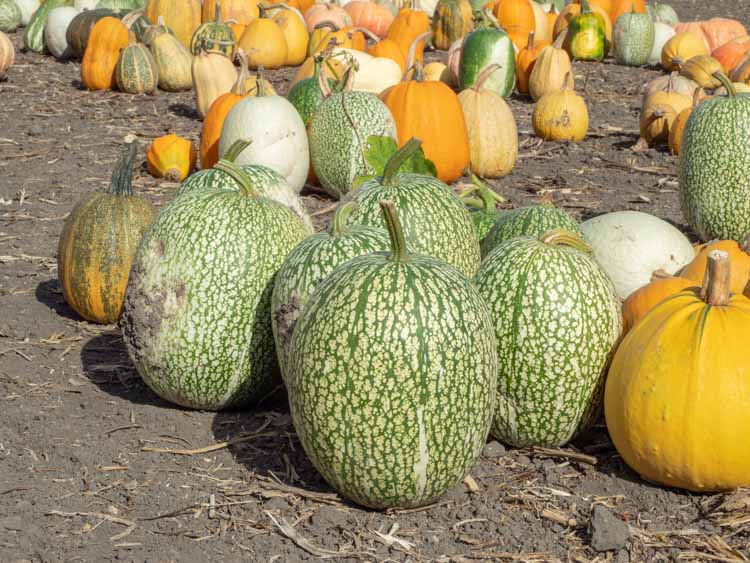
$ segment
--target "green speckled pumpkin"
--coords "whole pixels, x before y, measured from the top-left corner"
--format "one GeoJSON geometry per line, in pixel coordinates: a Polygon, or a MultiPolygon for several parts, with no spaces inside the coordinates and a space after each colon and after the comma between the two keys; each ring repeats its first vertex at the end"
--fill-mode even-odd
{"type": "Polygon", "coordinates": [[[202,50],[221,53],[233,60],[235,51],[237,40],[231,28],[223,22],[221,11],[221,2],[217,0],[215,11],[215,20],[203,23],[196,29],[191,39],[190,49],[193,55],[198,55],[202,50]]]}
{"type": "MultiPolygon", "coordinates": [[[[297,110],[305,126],[308,127],[315,112],[325,98],[325,95],[322,90],[319,83],[322,66],[325,62],[325,57],[321,54],[315,55],[314,64],[313,76],[301,80],[294,85],[287,94],[287,98],[297,110]]],[[[329,77],[328,84],[332,91],[335,91],[337,87],[337,82],[329,77]]]]}
{"type": "Polygon", "coordinates": [[[716,96],[700,103],[691,113],[684,130],[678,162],[678,180],[682,211],[689,224],[702,240],[727,239],[739,240],[750,231],[750,143],[747,138],[750,127],[750,95],[736,94],[733,86],[725,76],[717,74],[729,92],[729,96],[716,96]]]}
{"type": "Polygon", "coordinates": [[[517,447],[563,445],[589,424],[600,411],[604,379],[611,355],[621,332],[621,310],[613,286],[580,238],[561,230],[554,230],[538,238],[520,237],[503,242],[484,261],[475,279],[478,290],[490,307],[498,349],[498,395],[491,433],[497,439],[517,447]]]}
{"type": "Polygon", "coordinates": [[[647,64],[654,44],[655,32],[654,22],[649,14],[636,12],[634,8],[631,13],[625,13],[618,17],[613,29],[613,55],[617,64],[628,66],[641,66],[647,64]]]}
{"type": "Polygon", "coordinates": [[[282,376],[286,375],[291,338],[297,321],[314,290],[336,267],[355,257],[375,252],[386,251],[389,247],[389,239],[386,231],[380,228],[348,224],[349,217],[356,205],[353,201],[340,204],[327,231],[314,234],[303,241],[288,255],[281,268],[277,277],[272,298],[272,319],[274,335],[282,376]]]}
{"type": "Polygon", "coordinates": [[[432,176],[410,173],[399,173],[399,168],[420,145],[419,141],[412,139],[390,158],[382,177],[368,180],[351,193],[350,199],[358,204],[351,216],[351,223],[381,227],[385,226],[379,202],[386,199],[394,202],[400,215],[410,252],[428,255],[441,259],[471,278],[477,270],[480,262],[479,239],[468,211],[459,197],[444,183],[432,176]]]}
{"type": "Polygon", "coordinates": [[[22,13],[14,0],[0,0],[0,32],[10,33],[16,30],[22,23],[22,13]]]}
{"type": "Polygon", "coordinates": [[[291,344],[289,388],[290,407],[295,428],[309,459],[331,486],[356,503],[373,508],[407,507],[428,504],[464,478],[484,445],[494,406],[497,362],[488,308],[468,278],[438,259],[408,253],[392,203],[386,221],[392,241],[392,252],[357,257],[336,268],[315,290],[295,329],[291,344]]]}
{"type": "Polygon", "coordinates": [[[122,92],[134,94],[153,93],[157,88],[159,79],[157,66],[152,55],[146,46],[137,42],[134,34],[130,31],[130,45],[121,51],[118,60],[115,70],[115,78],[118,89],[122,92]]]}
{"type": "Polygon", "coordinates": [[[162,210],[144,237],[133,264],[120,325],[130,357],[145,382],[161,397],[182,406],[207,410],[237,407],[261,400],[280,383],[271,325],[270,304],[273,280],[286,255],[308,234],[307,229],[289,208],[258,194],[242,169],[227,161],[219,161],[215,167],[225,175],[226,188],[220,185],[213,189],[199,189],[176,198],[162,210]]]}
{"type": "Polygon", "coordinates": [[[545,196],[539,204],[518,208],[505,213],[495,224],[481,242],[481,251],[483,257],[487,256],[496,246],[509,239],[520,236],[538,237],[550,230],[557,229],[563,229],[571,232],[578,236],[583,237],[579,224],[565,211],[555,207],[551,198],[545,196]]]}

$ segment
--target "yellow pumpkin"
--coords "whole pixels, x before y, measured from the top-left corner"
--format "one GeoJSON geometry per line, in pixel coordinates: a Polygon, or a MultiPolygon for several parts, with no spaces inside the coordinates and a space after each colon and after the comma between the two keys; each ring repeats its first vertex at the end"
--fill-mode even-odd
{"type": "Polygon", "coordinates": [[[272,4],[267,7],[271,14],[271,18],[278,26],[281,30],[286,41],[287,49],[287,54],[285,64],[288,66],[298,66],[306,59],[309,40],[309,37],[304,19],[302,15],[299,11],[284,4],[272,4]]]}
{"type": "Polygon", "coordinates": [[[534,101],[538,100],[547,93],[559,90],[564,86],[566,80],[566,76],[570,75],[570,81],[574,83],[572,66],[569,55],[565,50],[558,47],[559,43],[556,42],[556,45],[544,47],[537,57],[528,81],[528,85],[529,93],[534,101]]]}
{"type": "Polygon", "coordinates": [[[588,130],[589,118],[587,107],[582,97],[575,93],[573,86],[572,73],[567,73],[562,89],[545,94],[537,103],[532,114],[532,125],[537,136],[545,140],[560,141],[570,141],[579,142],[585,137],[588,130]]]}
{"type": "Polygon", "coordinates": [[[745,293],[749,287],[750,281],[750,232],[741,241],[729,240],[722,240],[709,242],[701,247],[692,261],[682,269],[679,276],[689,279],[698,284],[702,282],[707,265],[709,256],[712,251],[718,250],[728,254],[732,264],[730,282],[730,291],[734,293],[745,293]]]}
{"type": "Polygon", "coordinates": [[[698,55],[690,59],[682,65],[679,71],[681,75],[695,82],[701,87],[709,90],[721,86],[721,82],[712,75],[716,72],[726,74],[726,71],[718,60],[708,55],[698,55]]]}
{"type": "Polygon", "coordinates": [[[159,16],[162,16],[165,24],[174,34],[185,47],[190,48],[191,39],[196,29],[201,23],[201,5],[200,0],[148,0],[145,13],[152,25],[157,25],[159,20],[159,16]]]}
{"type": "Polygon", "coordinates": [[[750,484],[750,442],[747,438],[747,430],[750,426],[750,409],[747,401],[750,396],[750,355],[747,351],[747,336],[750,332],[750,299],[740,294],[729,294],[731,264],[727,253],[712,251],[703,288],[688,289],[664,300],[635,326],[620,344],[609,371],[605,391],[605,417],[610,436],[619,454],[629,466],[647,480],[668,486],[704,492],[729,490],[750,484]]]}
{"type": "Polygon", "coordinates": [[[709,51],[703,39],[690,32],[682,32],[675,35],[668,40],[663,46],[661,56],[661,62],[664,69],[668,71],[677,70],[686,62],[695,56],[704,55],[709,55],[709,51]]]}
{"type": "Polygon", "coordinates": [[[241,25],[246,26],[253,20],[258,17],[259,12],[258,9],[259,0],[203,0],[202,15],[202,22],[208,22],[213,21],[216,9],[216,5],[220,3],[222,20],[227,21],[232,20],[241,25]]]}
{"type": "Polygon", "coordinates": [[[267,13],[264,5],[259,5],[260,16],[249,24],[238,43],[238,47],[244,51],[247,57],[249,67],[254,69],[261,65],[267,69],[274,69],[282,67],[286,63],[288,55],[288,46],[284,33],[279,25],[272,19],[267,17],[267,13]]]}
{"type": "Polygon", "coordinates": [[[679,155],[681,149],[682,137],[685,127],[693,109],[702,101],[705,94],[701,88],[697,88],[694,93],[692,105],[683,109],[678,113],[669,130],[668,145],[672,154],[679,155]]]}
{"type": "Polygon", "coordinates": [[[677,116],[682,110],[691,107],[692,101],[690,97],[675,91],[665,90],[653,94],[645,99],[640,116],[640,137],[649,145],[655,142],[668,142],[670,131],[677,116]]]}
{"type": "Polygon", "coordinates": [[[149,172],[155,177],[165,179],[172,182],[181,182],[187,178],[195,168],[197,157],[195,148],[190,141],[173,133],[154,139],[147,151],[147,160],[149,172]]]}

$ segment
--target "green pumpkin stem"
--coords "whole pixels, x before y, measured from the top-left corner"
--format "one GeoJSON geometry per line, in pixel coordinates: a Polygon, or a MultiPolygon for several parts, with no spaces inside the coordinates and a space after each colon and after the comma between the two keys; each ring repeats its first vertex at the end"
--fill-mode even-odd
{"type": "Polygon", "coordinates": [[[593,252],[592,248],[578,236],[564,229],[552,229],[552,230],[545,232],[539,239],[541,243],[557,246],[568,246],[577,250],[588,253],[593,252]]]}
{"type": "Polygon", "coordinates": [[[239,139],[233,143],[221,159],[227,162],[234,163],[239,156],[246,148],[252,144],[252,140],[248,139],[239,139]]]}
{"type": "Polygon", "coordinates": [[[580,0],[581,10],[580,14],[587,14],[591,13],[591,9],[588,0],[580,0]]]}
{"type": "Polygon", "coordinates": [[[706,271],[700,295],[701,299],[707,304],[711,306],[725,306],[729,304],[731,295],[730,293],[731,279],[731,262],[728,253],[718,250],[714,250],[708,253],[708,258],[706,271]]]}
{"type": "Polygon", "coordinates": [[[233,162],[221,159],[214,165],[213,169],[222,171],[232,177],[238,184],[242,193],[249,197],[257,197],[259,194],[252,185],[252,181],[248,174],[239,166],[233,162]]]}
{"type": "Polygon", "coordinates": [[[479,208],[489,213],[497,211],[497,203],[504,203],[508,201],[488,187],[479,177],[472,173],[472,180],[473,186],[461,194],[461,198],[467,206],[479,208]],[[476,195],[478,198],[468,197],[471,195],[476,195]]]}
{"type": "Polygon", "coordinates": [[[726,75],[719,71],[716,71],[711,75],[715,78],[720,81],[725,88],[727,92],[727,96],[734,99],[737,95],[736,89],[733,84],[726,75]]]}
{"type": "Polygon", "coordinates": [[[386,186],[394,186],[397,184],[396,180],[399,170],[412,155],[421,147],[422,141],[413,137],[395,153],[391,156],[386,165],[384,171],[381,181],[381,185],[386,186]]]}
{"type": "Polygon", "coordinates": [[[119,158],[112,173],[110,188],[111,193],[118,196],[130,196],[134,193],[132,185],[133,169],[138,150],[138,140],[134,138],[124,144],[119,158]]]}
{"type": "Polygon", "coordinates": [[[387,231],[388,231],[391,245],[391,253],[390,260],[394,262],[404,262],[408,261],[409,257],[405,238],[402,225],[397,211],[394,202],[386,200],[381,200],[380,205],[387,231]]]}
{"type": "Polygon", "coordinates": [[[331,236],[340,236],[350,232],[348,222],[352,212],[359,206],[353,199],[339,204],[331,221],[328,231],[331,236]]]}

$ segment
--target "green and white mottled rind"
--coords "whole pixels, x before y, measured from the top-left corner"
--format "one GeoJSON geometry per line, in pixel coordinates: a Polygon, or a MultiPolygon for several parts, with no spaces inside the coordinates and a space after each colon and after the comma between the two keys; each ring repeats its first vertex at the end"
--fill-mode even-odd
{"type": "Polygon", "coordinates": [[[532,237],[520,237],[502,243],[484,261],[475,279],[478,290],[490,307],[498,349],[498,398],[491,433],[497,439],[514,446],[559,446],[566,443],[599,413],[606,367],[621,332],[621,309],[612,284],[590,254],[569,247],[545,244],[532,237]]]}
{"type": "Polygon", "coordinates": [[[563,229],[579,236],[584,237],[579,225],[568,213],[550,204],[542,203],[535,205],[527,206],[515,209],[505,213],[495,224],[481,242],[481,254],[484,258],[497,246],[503,242],[512,238],[520,236],[538,237],[550,230],[557,229],[563,229]]]}
{"type": "Polygon", "coordinates": [[[432,256],[446,262],[467,276],[472,277],[477,271],[481,257],[479,253],[479,239],[468,211],[459,197],[446,185],[436,178],[419,174],[406,173],[397,175],[397,184],[393,186],[383,186],[378,178],[368,180],[351,193],[349,199],[357,202],[357,207],[352,213],[350,223],[384,228],[383,215],[380,210],[380,200],[386,199],[395,203],[403,226],[407,246],[410,252],[432,256]]]}
{"type": "Polygon", "coordinates": [[[336,267],[355,257],[376,252],[389,250],[389,237],[385,230],[379,228],[357,225],[349,228],[341,234],[335,235],[328,231],[320,232],[306,238],[288,255],[279,271],[274,287],[272,299],[272,324],[282,377],[286,377],[289,351],[292,335],[297,321],[314,290],[336,267]]]}
{"type": "Polygon", "coordinates": [[[484,209],[479,209],[469,212],[480,242],[485,238],[492,228],[497,222],[502,220],[502,217],[508,212],[504,211],[488,211],[484,209]]]}
{"type": "Polygon", "coordinates": [[[699,104],[691,113],[684,131],[678,162],[678,177],[680,198],[683,213],[689,224],[702,240],[725,239],[739,240],[750,231],[750,132],[750,96],[741,94],[734,97],[714,97],[699,104]]]}
{"type": "MultiPolygon", "coordinates": [[[[254,188],[258,193],[285,205],[293,210],[308,228],[311,233],[313,229],[312,222],[299,196],[279,173],[275,170],[263,165],[254,164],[240,166],[248,175],[252,181],[254,188]]],[[[214,189],[218,187],[225,189],[239,189],[239,185],[220,171],[213,169],[205,169],[197,172],[189,176],[180,186],[177,191],[176,196],[180,196],[197,190],[214,189]]]]}
{"type": "Polygon", "coordinates": [[[122,50],[118,59],[115,71],[116,82],[118,89],[122,92],[134,94],[151,93],[157,89],[158,81],[158,70],[153,56],[145,45],[138,43],[134,43],[122,50]]]}
{"type": "Polygon", "coordinates": [[[48,15],[54,8],[73,5],[73,0],[46,0],[35,12],[31,18],[24,32],[23,42],[25,48],[38,53],[42,53],[45,48],[44,33],[44,29],[48,15]]]}
{"type": "Polygon", "coordinates": [[[22,19],[22,13],[14,0],[0,0],[0,32],[10,33],[16,30],[21,25],[22,19]]]}
{"type": "Polygon", "coordinates": [[[297,324],[292,340],[288,384],[292,419],[308,458],[332,487],[356,503],[373,508],[406,507],[428,504],[464,478],[483,447],[494,407],[497,362],[492,327],[486,305],[467,278],[443,262],[427,256],[411,255],[406,262],[391,262],[387,253],[355,258],[336,269],[315,291],[297,324]]]}
{"type": "Polygon", "coordinates": [[[678,15],[673,7],[669,5],[661,3],[654,3],[653,6],[650,2],[646,7],[648,13],[654,22],[660,22],[674,26],[679,23],[679,19],[678,15]]]}
{"type": "Polygon", "coordinates": [[[654,44],[655,30],[654,23],[650,15],[645,13],[625,13],[618,17],[613,29],[613,55],[617,64],[629,66],[641,66],[647,64],[654,44]]]}
{"type": "Polygon", "coordinates": [[[469,88],[475,85],[482,71],[494,63],[501,66],[485,80],[483,87],[493,91],[504,97],[510,96],[514,89],[516,80],[515,65],[515,49],[509,36],[502,29],[486,28],[473,31],[467,35],[462,45],[458,76],[461,89],[469,88]]]}
{"type": "Polygon", "coordinates": [[[247,196],[236,190],[206,189],[176,198],[159,214],[141,242],[131,272],[120,323],[130,357],[145,382],[162,398],[185,407],[208,410],[236,407],[260,400],[280,382],[271,326],[270,304],[273,280],[285,257],[309,232],[290,209],[265,197],[247,196]]]}
{"type": "Polygon", "coordinates": [[[368,137],[373,136],[389,136],[396,139],[396,127],[390,111],[384,103],[373,94],[359,91],[330,94],[320,105],[311,120],[308,131],[311,158],[314,171],[323,188],[334,197],[340,198],[352,189],[354,180],[359,176],[374,173],[366,162],[364,156],[368,137]]]}

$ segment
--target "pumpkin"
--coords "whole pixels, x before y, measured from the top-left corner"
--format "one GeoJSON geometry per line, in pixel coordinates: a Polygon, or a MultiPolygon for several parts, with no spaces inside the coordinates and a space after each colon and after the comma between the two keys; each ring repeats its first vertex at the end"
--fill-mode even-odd
{"type": "Polygon", "coordinates": [[[129,46],[129,32],[127,27],[119,20],[113,17],[104,17],[95,24],[91,32],[81,66],[81,76],[84,86],[90,90],[112,89],[116,85],[115,78],[115,70],[121,50],[129,46]]]}
{"type": "Polygon", "coordinates": [[[358,91],[369,92],[375,94],[380,94],[389,88],[400,83],[403,76],[397,63],[389,58],[374,57],[361,51],[349,49],[337,48],[332,51],[334,56],[340,56],[357,64],[357,70],[352,72],[353,76],[352,89],[358,91]]]}
{"type": "Polygon", "coordinates": [[[696,285],[696,281],[680,276],[673,276],[662,270],[658,270],[652,274],[650,282],[632,293],[625,300],[622,307],[623,317],[623,335],[625,335],[656,306],[665,299],[696,285]]]}
{"type": "MultiPolygon", "coordinates": [[[[318,107],[324,98],[324,94],[320,86],[320,76],[323,72],[328,59],[325,55],[319,55],[315,57],[315,70],[311,77],[301,80],[290,89],[287,95],[287,98],[297,110],[306,128],[308,127],[313,116],[318,107]]],[[[332,91],[339,89],[342,85],[340,81],[328,78],[327,81],[332,91]]]]}
{"type": "Polygon", "coordinates": [[[525,94],[529,94],[529,80],[535,64],[542,51],[548,44],[536,41],[534,31],[529,33],[527,46],[520,50],[516,57],[516,87],[519,93],[525,94]]]}
{"type": "Polygon", "coordinates": [[[152,55],[146,46],[137,42],[134,34],[130,32],[130,45],[121,51],[115,69],[115,79],[118,89],[122,92],[134,94],[153,93],[158,85],[158,70],[152,55]]]}
{"type": "Polygon", "coordinates": [[[194,171],[196,163],[196,151],[192,143],[188,140],[171,133],[171,134],[154,139],[147,151],[147,160],[149,172],[156,178],[163,178],[172,182],[182,182],[194,171]]]}
{"type": "Polygon", "coordinates": [[[339,29],[345,28],[354,26],[352,18],[346,10],[337,4],[329,3],[317,3],[303,13],[308,33],[312,33],[316,26],[323,22],[329,22],[335,25],[339,29]]]}
{"type": "Polygon", "coordinates": [[[668,145],[672,154],[679,155],[681,149],[682,139],[685,126],[693,109],[701,102],[705,93],[700,87],[694,91],[692,106],[682,109],[677,115],[670,128],[668,140],[668,145]]]}
{"type": "Polygon", "coordinates": [[[407,69],[407,63],[405,55],[397,43],[391,39],[385,38],[380,41],[371,45],[367,49],[367,53],[375,57],[380,57],[389,58],[398,64],[404,74],[407,69]]]}
{"type": "Polygon", "coordinates": [[[715,96],[702,102],[693,111],[685,127],[678,162],[678,180],[681,206],[688,223],[703,241],[715,239],[729,239],[740,240],[750,229],[750,146],[747,142],[746,134],[750,125],[750,98],[746,95],[737,95],[734,87],[725,76],[717,73],[715,77],[719,79],[729,92],[728,96],[715,96]]]}
{"type": "Polygon", "coordinates": [[[50,12],[44,27],[44,39],[47,50],[57,59],[64,60],[72,57],[73,53],[67,42],[66,33],[67,29],[71,22],[79,13],[76,8],[69,6],[62,6],[54,9],[50,12]]]}
{"type": "MultiPolygon", "coordinates": [[[[315,57],[309,56],[305,60],[298,68],[289,85],[290,90],[299,82],[313,76],[315,69],[315,57]]],[[[322,67],[322,71],[330,78],[338,80],[343,76],[346,68],[344,62],[338,58],[330,57],[326,59],[326,64],[322,67]]]]}
{"type": "Polygon", "coordinates": [[[58,250],[58,275],[66,302],[81,316],[90,321],[105,324],[115,323],[119,318],[132,261],[141,238],[155,215],[153,206],[145,200],[133,194],[132,181],[133,166],[137,153],[137,141],[126,143],[113,173],[109,191],[96,191],[79,202],[66,219],[59,241],[58,250]]]}
{"type": "Polygon", "coordinates": [[[669,88],[663,91],[658,91],[644,99],[642,106],[640,118],[640,137],[649,145],[655,142],[668,142],[670,130],[678,114],[684,109],[692,106],[692,98],[669,88]]]}
{"type": "Polygon", "coordinates": [[[734,69],[741,63],[750,50],[750,36],[743,36],[730,41],[712,51],[711,56],[719,62],[726,72],[731,74],[734,69]]]}
{"type": "Polygon", "coordinates": [[[552,39],[547,17],[542,11],[540,6],[532,0],[499,0],[494,4],[493,13],[502,28],[511,33],[511,30],[515,30],[520,40],[519,48],[524,47],[529,33],[533,30],[539,40],[548,41],[552,39]]]}
{"type": "Polygon", "coordinates": [[[396,85],[383,92],[381,98],[392,114],[396,125],[399,145],[403,145],[413,137],[422,140],[425,157],[433,161],[437,169],[438,178],[447,183],[452,182],[461,177],[469,162],[470,154],[467,129],[460,103],[456,95],[448,86],[441,82],[425,82],[421,65],[416,62],[413,80],[409,80],[396,85]]]}
{"type": "Polygon", "coordinates": [[[258,9],[259,0],[202,0],[202,9],[201,20],[205,23],[217,20],[216,13],[217,5],[221,3],[221,19],[226,22],[232,20],[241,25],[247,25],[260,15],[258,9]]]}
{"type": "Polygon", "coordinates": [[[731,270],[729,282],[729,291],[736,294],[746,294],[750,280],[750,231],[739,242],[735,240],[727,240],[713,241],[701,246],[694,259],[680,271],[680,276],[692,281],[696,286],[702,283],[711,253],[716,250],[727,253],[731,261],[731,270]]]}
{"type": "Polygon", "coordinates": [[[550,92],[541,97],[537,103],[532,114],[532,125],[537,136],[545,140],[579,142],[584,138],[588,130],[589,118],[586,104],[582,97],[575,93],[572,81],[572,75],[568,74],[561,90],[550,92]]]}
{"type": "Polygon", "coordinates": [[[447,66],[443,63],[436,61],[428,63],[424,66],[425,81],[441,81],[450,86],[453,84],[452,80],[453,78],[447,66]]]}
{"type": "Polygon", "coordinates": [[[469,0],[439,0],[432,21],[432,39],[434,46],[438,49],[447,50],[455,40],[460,39],[473,30],[474,26],[471,5],[469,0]]]}
{"type": "Polygon", "coordinates": [[[15,49],[9,37],[4,33],[0,31],[0,78],[5,77],[8,71],[15,61],[15,49]]]}
{"type": "Polygon", "coordinates": [[[203,51],[193,58],[191,71],[196,99],[196,109],[199,116],[204,118],[214,100],[223,94],[229,92],[236,81],[237,73],[231,60],[219,53],[203,51]]]}
{"type": "Polygon", "coordinates": [[[730,75],[732,81],[739,83],[750,83],[750,50],[747,55],[739,62],[730,75]]]}
{"type": "Polygon", "coordinates": [[[22,13],[14,0],[0,0],[0,32],[11,33],[15,31],[22,23],[22,13]]]}
{"type": "MultiPolygon", "coordinates": [[[[417,37],[422,36],[430,30],[430,22],[427,14],[421,10],[417,9],[415,5],[417,0],[411,0],[411,6],[402,8],[396,17],[388,30],[386,37],[396,42],[400,47],[403,53],[406,54],[410,51],[412,45],[417,37]]],[[[417,42],[414,54],[414,62],[423,62],[423,55],[425,40],[417,42]]]]}
{"type": "Polygon", "coordinates": [[[284,4],[273,4],[268,6],[272,19],[282,31],[287,45],[287,54],[285,64],[289,66],[298,66],[306,59],[309,41],[309,38],[303,16],[299,11],[284,4]]]}
{"type": "Polygon", "coordinates": [[[380,38],[384,38],[394,19],[394,15],[386,5],[369,0],[354,0],[346,4],[344,8],[351,18],[353,27],[365,28],[380,38]]]}
{"type": "Polygon", "coordinates": [[[305,184],[309,169],[309,148],[305,125],[295,107],[285,97],[274,95],[266,95],[262,80],[256,96],[246,96],[237,101],[227,113],[223,123],[219,144],[219,157],[225,154],[234,143],[243,139],[252,139],[252,144],[241,152],[235,160],[238,165],[258,164],[266,166],[278,172],[296,193],[300,192],[305,184]]]}
{"type": "Polygon", "coordinates": [[[288,47],[284,33],[277,23],[272,19],[267,17],[266,8],[259,4],[260,16],[248,25],[237,45],[246,53],[249,67],[254,69],[260,66],[269,69],[279,68],[286,64],[288,53],[288,47]]]}
{"type": "Polygon", "coordinates": [[[483,70],[494,64],[496,69],[484,83],[485,87],[494,91],[502,97],[510,97],[515,85],[515,50],[509,37],[502,29],[491,27],[476,30],[465,37],[461,50],[458,74],[458,80],[460,87],[464,89],[474,86],[483,70]]]}
{"type": "Polygon", "coordinates": [[[325,21],[318,24],[310,36],[308,47],[308,55],[312,56],[321,52],[328,48],[330,44],[340,47],[347,48],[353,48],[354,36],[351,30],[338,28],[334,23],[325,21]]]}
{"type": "Polygon", "coordinates": [[[613,0],[610,12],[610,19],[614,26],[621,15],[632,13],[640,13],[647,14],[647,9],[645,0],[613,0]]]}
{"type": "Polygon", "coordinates": [[[556,6],[552,2],[549,6],[549,10],[547,13],[548,24],[548,28],[550,32],[550,38],[554,37],[554,29],[557,19],[559,16],[559,12],[556,6]]]}
{"type": "MultiPolygon", "coordinates": [[[[21,11],[21,26],[28,26],[34,14],[40,6],[40,0],[14,0],[15,3],[21,11]]],[[[83,9],[79,6],[75,5],[76,8],[80,10],[83,9]]]]}
{"type": "Polygon", "coordinates": [[[184,47],[190,48],[192,37],[195,31],[201,23],[201,7],[200,0],[148,0],[145,14],[153,26],[157,24],[161,15],[166,25],[174,34],[184,47]]]}
{"type": "Polygon", "coordinates": [[[315,0],[288,0],[287,4],[291,7],[296,9],[303,14],[315,4],[315,0]]]}
{"type": "Polygon", "coordinates": [[[645,85],[642,92],[642,105],[648,97],[657,92],[668,91],[676,92],[692,98],[699,86],[691,80],[679,75],[676,70],[668,75],[659,76],[645,85]]]}
{"type": "Polygon", "coordinates": [[[724,18],[713,18],[709,20],[697,22],[684,22],[676,24],[675,29],[678,33],[685,32],[692,32],[703,40],[707,50],[707,54],[719,47],[736,38],[748,35],[745,26],[736,20],[724,18]]]}
{"type": "Polygon", "coordinates": [[[654,22],[654,39],[652,48],[647,62],[651,65],[659,65],[661,61],[662,52],[665,44],[673,37],[676,35],[673,27],[667,24],[659,22],[654,22]]]}
{"type": "Polygon", "coordinates": [[[221,7],[221,0],[216,0],[214,20],[205,21],[197,27],[191,38],[190,49],[194,56],[202,49],[210,50],[214,50],[223,54],[230,58],[233,58],[237,40],[231,28],[223,22],[221,7]]]}
{"type": "Polygon", "coordinates": [[[571,18],[566,33],[565,46],[572,59],[576,60],[599,61],[603,59],[607,51],[607,37],[605,33],[605,20],[603,16],[592,11],[587,0],[581,0],[581,11],[571,18]]]}
{"type": "Polygon", "coordinates": [[[541,97],[547,93],[560,90],[564,85],[568,74],[572,83],[574,82],[572,66],[569,55],[565,50],[553,45],[544,47],[537,58],[529,78],[529,93],[534,101],[538,101],[541,97]]]}
{"type": "Polygon", "coordinates": [[[103,18],[109,16],[120,18],[121,13],[106,9],[96,9],[79,12],[69,23],[66,30],[66,41],[70,49],[72,57],[79,59],[83,56],[91,31],[96,23],[103,18]]]}
{"type": "Polygon", "coordinates": [[[148,45],[157,67],[159,80],[159,88],[165,91],[172,92],[189,90],[193,88],[192,66],[193,58],[190,52],[163,24],[163,18],[158,25],[150,28],[147,38],[148,45]]]}
{"type": "Polygon", "coordinates": [[[717,72],[724,73],[725,71],[720,62],[708,55],[698,55],[688,60],[681,66],[679,71],[681,75],[696,82],[701,87],[710,90],[721,86],[721,82],[712,75],[717,72]]]}
{"type": "Polygon", "coordinates": [[[696,56],[703,55],[708,55],[709,51],[704,41],[698,36],[690,32],[682,32],[675,35],[665,43],[661,56],[661,63],[666,71],[677,70],[690,59],[696,56]]]}
{"type": "Polygon", "coordinates": [[[614,25],[613,33],[614,57],[617,64],[628,66],[642,66],[648,62],[653,48],[655,31],[654,23],[649,15],[644,13],[637,13],[634,8],[633,12],[622,14],[614,25]]]}
{"type": "Polygon", "coordinates": [[[726,491],[750,484],[750,444],[745,438],[744,429],[750,425],[750,411],[748,407],[750,362],[746,335],[750,333],[750,301],[746,296],[730,293],[729,280],[732,265],[726,252],[713,251],[702,288],[689,288],[663,301],[633,328],[617,350],[608,374],[605,392],[605,416],[610,435],[619,454],[630,467],[649,481],[699,492],[726,491]]]}
{"type": "Polygon", "coordinates": [[[664,23],[671,26],[675,25],[679,23],[679,18],[676,11],[672,6],[657,2],[652,3],[654,4],[646,4],[647,11],[655,23],[664,23]]]}
{"type": "MultiPolygon", "coordinates": [[[[555,41],[562,37],[565,39],[565,32],[569,29],[570,21],[581,13],[582,7],[580,3],[570,3],[560,13],[557,19],[552,34],[555,41]]],[[[594,13],[599,15],[604,25],[605,43],[605,53],[608,52],[612,41],[613,28],[613,24],[608,14],[599,6],[589,3],[589,9],[594,13]]]]}
{"type": "Polygon", "coordinates": [[[515,165],[518,153],[518,136],[516,123],[512,111],[503,98],[490,89],[483,88],[485,82],[495,70],[496,65],[492,65],[482,71],[474,86],[463,90],[458,97],[463,113],[468,133],[470,156],[470,168],[473,173],[486,178],[502,177],[510,173],[515,165]]]}
{"type": "Polygon", "coordinates": [[[663,270],[670,274],[675,274],[695,257],[695,251],[687,238],[677,229],[669,223],[650,214],[634,211],[619,211],[598,216],[581,223],[581,229],[587,242],[592,246],[595,258],[612,281],[619,297],[623,300],[638,289],[648,284],[654,271],[663,270]]]}

